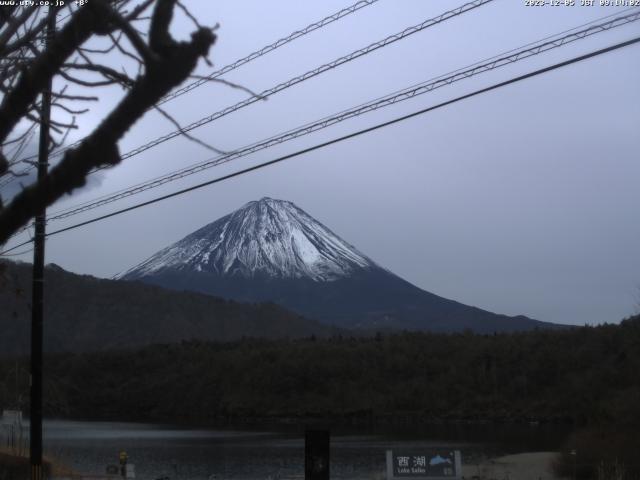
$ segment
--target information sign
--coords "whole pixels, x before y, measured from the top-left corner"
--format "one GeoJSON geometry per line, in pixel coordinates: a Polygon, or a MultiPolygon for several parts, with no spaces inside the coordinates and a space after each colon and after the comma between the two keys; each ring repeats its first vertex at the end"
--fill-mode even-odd
{"type": "Polygon", "coordinates": [[[419,480],[432,480],[455,479],[461,478],[461,455],[459,451],[445,448],[430,449],[392,450],[387,450],[387,480],[400,480],[404,479],[419,480]]]}

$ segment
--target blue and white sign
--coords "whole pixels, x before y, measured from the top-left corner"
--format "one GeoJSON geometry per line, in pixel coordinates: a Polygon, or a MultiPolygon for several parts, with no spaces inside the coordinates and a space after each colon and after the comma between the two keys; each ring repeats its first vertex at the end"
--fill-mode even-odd
{"type": "Polygon", "coordinates": [[[387,480],[399,480],[403,479],[424,480],[460,479],[462,475],[461,470],[461,456],[460,451],[442,448],[444,449],[404,450],[387,450],[387,480]]]}

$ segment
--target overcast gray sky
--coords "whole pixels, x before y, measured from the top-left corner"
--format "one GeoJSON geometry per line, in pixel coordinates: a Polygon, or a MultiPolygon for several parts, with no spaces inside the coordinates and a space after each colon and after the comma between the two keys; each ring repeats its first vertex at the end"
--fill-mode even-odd
{"type": "MultiPolygon", "coordinates": [[[[425,290],[494,312],[525,315],[541,320],[574,324],[614,322],[637,311],[640,300],[640,204],[638,139],[640,104],[640,47],[633,46],[476,97],[413,119],[199,191],[48,239],[46,259],[74,272],[109,277],[131,267],[159,249],[252,200],[268,196],[292,201],[380,264],[425,290]]],[[[393,44],[194,131],[197,136],[227,151],[606,15],[624,11],[623,7],[560,6],[528,7],[523,0],[498,0],[393,44]]],[[[379,2],[238,69],[224,78],[260,91],[463,3],[451,0],[380,0],[379,2]]],[[[227,173],[454,97],[526,72],[639,35],[640,21],[492,72],[468,79],[395,106],[350,121],[71,219],[50,224],[55,229],[227,173]]],[[[218,68],[353,2],[339,1],[218,2],[186,0],[202,24],[220,23],[219,38],[210,57],[218,68]]],[[[87,189],[49,209],[53,212],[211,157],[212,153],[183,138],[177,138],[129,159],[93,181],[87,189]]],[[[164,106],[185,125],[245,98],[246,93],[218,84],[208,84],[164,106]]],[[[149,113],[120,144],[123,153],[175,128],[157,114],[149,113]]],[[[121,93],[105,89],[99,105],[84,117],[76,139],[90,131],[121,93]]],[[[181,37],[194,28],[186,19],[176,18],[174,32],[181,37]]],[[[212,71],[202,63],[199,74],[212,71]]]]}

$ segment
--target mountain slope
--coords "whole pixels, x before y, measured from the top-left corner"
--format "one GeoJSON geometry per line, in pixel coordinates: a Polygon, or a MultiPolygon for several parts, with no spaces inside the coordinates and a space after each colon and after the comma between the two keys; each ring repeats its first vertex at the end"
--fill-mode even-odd
{"type": "MultiPolygon", "coordinates": [[[[335,330],[301,317],[273,304],[258,304],[248,305],[191,292],[178,292],[144,284],[100,279],[86,275],[75,275],[56,266],[48,266],[45,271],[45,350],[50,352],[69,351],[94,351],[115,348],[127,348],[160,343],[176,343],[183,340],[226,341],[247,337],[283,338],[288,337],[326,336],[333,334],[335,330]]],[[[27,353],[29,348],[31,285],[31,264],[1,262],[0,303],[0,354],[27,353]]]]}
{"type": "Polygon", "coordinates": [[[290,202],[264,198],[259,201],[251,202],[240,209],[198,230],[176,243],[160,251],[144,262],[125,273],[123,279],[147,277],[166,270],[206,272],[226,277],[253,277],[262,275],[274,278],[306,278],[316,281],[328,281],[343,277],[360,268],[375,267],[373,262],[321,224],[290,202]]]}
{"type": "Polygon", "coordinates": [[[383,268],[292,203],[285,201],[264,198],[247,204],[238,210],[196,231],[124,273],[121,278],[127,280],[137,280],[174,289],[196,291],[242,301],[272,301],[308,317],[341,327],[371,329],[401,329],[443,331],[457,331],[471,329],[477,332],[515,331],[555,325],[525,318],[499,315],[443,298],[420,289],[383,268]]]}

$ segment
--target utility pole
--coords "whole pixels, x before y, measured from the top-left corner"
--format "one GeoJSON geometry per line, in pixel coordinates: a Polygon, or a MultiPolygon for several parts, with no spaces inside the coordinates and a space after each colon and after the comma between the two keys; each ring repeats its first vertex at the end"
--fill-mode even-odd
{"type": "MultiPolygon", "coordinates": [[[[42,464],[43,443],[42,438],[43,342],[44,268],[46,224],[46,209],[42,208],[35,217],[35,228],[32,285],[32,310],[30,380],[30,450],[31,480],[43,480],[42,464]]],[[[42,93],[39,140],[37,177],[39,182],[47,175],[48,165],[49,138],[52,82],[51,77],[42,93]]],[[[48,12],[48,20],[45,37],[45,48],[48,48],[55,30],[56,18],[54,7],[50,6],[48,12]]]]}

